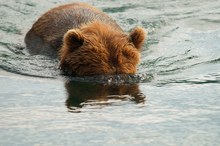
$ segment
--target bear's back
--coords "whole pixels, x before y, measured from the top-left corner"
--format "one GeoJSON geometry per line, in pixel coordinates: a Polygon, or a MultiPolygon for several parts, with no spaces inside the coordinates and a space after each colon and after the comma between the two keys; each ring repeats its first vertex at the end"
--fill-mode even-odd
{"type": "Polygon", "coordinates": [[[57,7],[50,10],[41,16],[33,25],[31,29],[27,34],[25,38],[26,47],[31,54],[52,54],[56,53],[61,46],[62,44],[63,36],[69,29],[78,28],[83,24],[84,24],[95,21],[100,21],[109,24],[113,27],[118,30],[121,30],[120,26],[111,18],[108,15],[101,11],[91,6],[84,3],[72,3],[74,4],[70,4],[57,7]]]}

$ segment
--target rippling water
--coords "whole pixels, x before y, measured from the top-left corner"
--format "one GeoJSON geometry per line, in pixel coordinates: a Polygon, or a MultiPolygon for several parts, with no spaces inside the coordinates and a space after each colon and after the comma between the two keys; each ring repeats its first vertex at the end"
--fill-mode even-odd
{"type": "Polygon", "coordinates": [[[116,85],[77,81],[72,81],[61,77],[58,68],[58,60],[53,60],[44,56],[29,56],[25,51],[23,40],[25,34],[39,16],[52,7],[72,1],[50,0],[46,2],[42,0],[37,1],[31,0],[16,0],[6,1],[0,0],[0,111],[0,145],[95,145],[127,145],[144,145],[157,146],[164,145],[171,146],[178,145],[187,146],[191,145],[195,146],[218,146],[220,142],[220,98],[220,44],[220,0],[205,1],[203,0],[165,1],[160,0],[152,1],[141,0],[137,1],[122,1],[116,0],[107,2],[103,1],[83,0],[101,9],[110,15],[127,31],[138,25],[144,27],[148,32],[148,38],[142,53],[142,60],[138,68],[138,73],[153,75],[153,80],[143,80],[137,84],[122,84],[116,85]]]}

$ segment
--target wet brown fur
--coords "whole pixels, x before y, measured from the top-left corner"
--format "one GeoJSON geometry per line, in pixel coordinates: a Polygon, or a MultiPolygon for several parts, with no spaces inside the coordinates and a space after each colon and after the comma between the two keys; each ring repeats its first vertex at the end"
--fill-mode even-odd
{"type": "Polygon", "coordinates": [[[75,3],[73,4],[65,5],[53,9],[44,14],[33,26],[26,36],[25,40],[27,45],[29,43],[32,48],[36,42],[36,38],[42,41],[42,45],[38,45],[40,49],[49,50],[47,49],[59,51],[60,65],[61,69],[70,75],[87,75],[110,74],[132,74],[136,73],[137,64],[140,62],[140,53],[145,37],[145,33],[143,29],[138,27],[134,29],[128,34],[123,31],[117,24],[116,22],[103,12],[93,7],[83,3],[75,3]],[[68,19],[58,21],[53,19],[62,18],[61,13],[65,10],[65,15],[69,15],[74,16],[74,23],[68,19]],[[81,17],[81,13],[76,12],[85,11],[91,13],[86,16],[81,17]],[[90,14],[93,18],[90,18],[90,14]]]}

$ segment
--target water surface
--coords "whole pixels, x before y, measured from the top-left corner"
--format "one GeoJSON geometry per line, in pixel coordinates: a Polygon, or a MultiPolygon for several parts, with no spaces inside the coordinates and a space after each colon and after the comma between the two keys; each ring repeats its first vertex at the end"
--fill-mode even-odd
{"type": "Polygon", "coordinates": [[[187,146],[218,146],[220,134],[220,66],[220,0],[206,1],[202,0],[186,1],[166,1],[159,0],[153,1],[141,0],[137,2],[128,0],[124,1],[115,0],[107,2],[103,1],[83,0],[103,10],[115,19],[125,31],[129,31],[136,26],[144,27],[148,32],[148,38],[142,52],[142,60],[138,68],[138,74],[153,74],[153,80],[144,80],[140,83],[112,85],[92,82],[72,81],[62,77],[58,68],[58,60],[39,55],[30,57],[25,51],[23,41],[25,34],[39,16],[52,7],[71,2],[70,0],[61,1],[55,0],[44,1],[16,0],[6,1],[0,0],[0,112],[0,145],[46,145],[90,145],[100,145],[131,146],[135,145],[164,146],[174,146],[178,145],[187,146]]]}

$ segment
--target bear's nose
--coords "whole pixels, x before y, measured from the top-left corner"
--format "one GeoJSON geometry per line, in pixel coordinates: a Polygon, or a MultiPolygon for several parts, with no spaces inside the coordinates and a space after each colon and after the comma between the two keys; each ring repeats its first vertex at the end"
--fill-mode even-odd
{"type": "Polygon", "coordinates": [[[117,74],[117,71],[116,67],[112,66],[112,74],[117,74]]]}
{"type": "Polygon", "coordinates": [[[111,58],[109,60],[110,70],[109,70],[111,74],[116,74],[117,70],[115,66],[116,66],[116,62],[117,63],[115,59],[111,58]]]}

